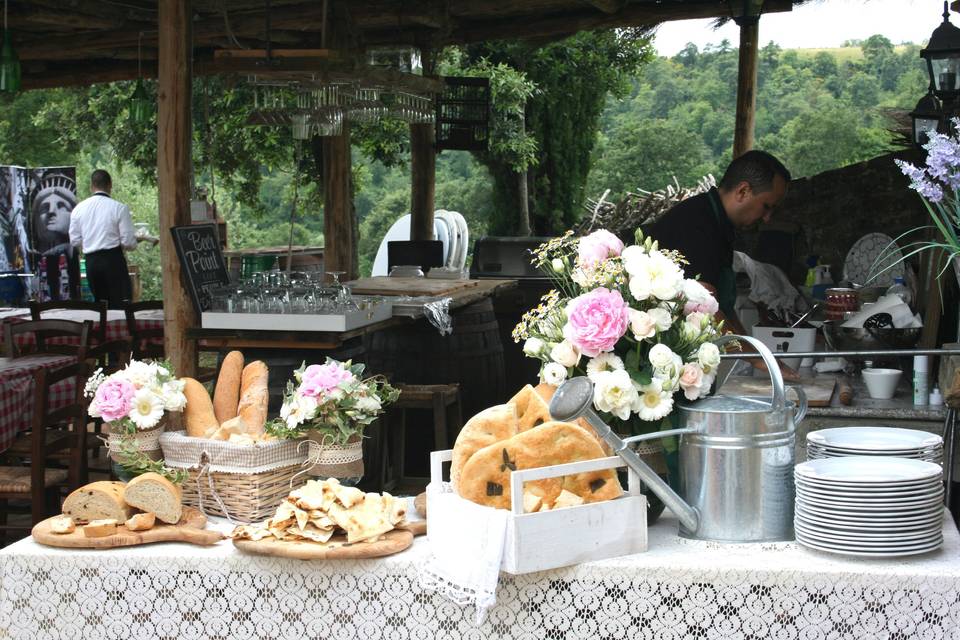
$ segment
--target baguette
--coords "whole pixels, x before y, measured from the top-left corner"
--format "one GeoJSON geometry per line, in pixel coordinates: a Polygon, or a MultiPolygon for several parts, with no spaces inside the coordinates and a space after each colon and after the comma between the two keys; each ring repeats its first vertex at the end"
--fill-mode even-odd
{"type": "Polygon", "coordinates": [[[130,531],[137,531],[150,530],[155,524],[156,516],[153,512],[137,513],[127,520],[124,526],[130,531]]]}
{"type": "Polygon", "coordinates": [[[214,411],[212,402],[206,388],[199,382],[192,378],[183,378],[185,384],[183,392],[186,398],[187,402],[183,412],[183,418],[186,429],[187,437],[205,437],[210,429],[214,430],[219,427],[214,411]]]}
{"type": "Polygon", "coordinates": [[[74,491],[68,495],[63,504],[63,514],[72,518],[75,522],[82,523],[103,519],[112,519],[123,522],[133,514],[133,510],[124,503],[125,486],[123,482],[98,481],[86,485],[74,491]]]}
{"type": "Polygon", "coordinates": [[[213,402],[214,411],[217,422],[221,424],[233,418],[237,417],[242,375],[244,364],[244,358],[242,353],[238,351],[232,351],[223,359],[215,388],[213,402]]]}
{"type": "Polygon", "coordinates": [[[99,519],[91,522],[83,527],[84,536],[89,538],[98,537],[103,537],[115,534],[117,530],[118,521],[114,519],[99,519]]]}
{"type": "Polygon", "coordinates": [[[153,472],[149,472],[133,478],[127,485],[124,498],[127,504],[143,511],[155,513],[158,519],[169,524],[175,524],[180,520],[182,513],[182,489],[159,474],[153,472]]]}
{"type": "Polygon", "coordinates": [[[238,407],[238,417],[246,425],[248,434],[253,435],[262,434],[265,430],[269,398],[268,379],[268,369],[266,364],[261,361],[254,361],[243,368],[240,395],[238,407]]]}

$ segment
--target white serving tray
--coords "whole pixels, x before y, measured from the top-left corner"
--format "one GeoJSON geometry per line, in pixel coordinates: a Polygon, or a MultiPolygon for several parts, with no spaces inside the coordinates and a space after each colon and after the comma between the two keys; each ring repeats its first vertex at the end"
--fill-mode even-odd
{"type": "Polygon", "coordinates": [[[393,316],[391,303],[381,303],[370,309],[340,314],[282,314],[203,312],[201,318],[201,327],[209,329],[238,329],[292,331],[347,331],[385,320],[393,316]]]}
{"type": "MultiPolygon", "coordinates": [[[[585,472],[624,467],[625,463],[617,456],[518,471],[511,473],[511,510],[507,521],[506,542],[501,567],[502,571],[512,574],[522,574],[553,569],[585,562],[645,552],[647,548],[647,499],[640,492],[639,478],[628,469],[629,490],[618,499],[539,513],[522,513],[522,487],[524,482],[585,472]]],[[[436,503],[438,499],[472,504],[456,495],[428,490],[428,522],[435,522],[440,518],[456,518],[456,514],[436,503]]],[[[431,485],[441,487],[443,480],[442,463],[452,460],[452,450],[431,452],[431,485]]],[[[447,526],[432,528],[428,525],[428,539],[431,530],[456,531],[456,523],[444,521],[447,526]]],[[[457,537],[476,535],[475,531],[456,532],[457,537]]]]}

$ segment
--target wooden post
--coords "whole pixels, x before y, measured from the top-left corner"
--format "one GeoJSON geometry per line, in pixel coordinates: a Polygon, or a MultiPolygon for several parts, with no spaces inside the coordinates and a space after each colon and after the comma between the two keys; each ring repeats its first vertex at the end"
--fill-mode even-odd
{"type": "Polygon", "coordinates": [[[411,158],[411,240],[434,240],[435,178],[436,157],[434,148],[435,134],[433,124],[410,124],[411,158]]]}
{"type": "Polygon", "coordinates": [[[351,158],[349,124],[344,120],[341,136],[322,137],[324,200],[324,271],[342,271],[346,273],[341,278],[341,282],[359,277],[355,227],[356,225],[351,196],[351,158]]]}
{"type": "Polygon", "coordinates": [[[166,354],[178,376],[196,376],[196,344],[185,337],[186,329],[197,325],[197,316],[182,282],[180,266],[169,227],[190,223],[190,192],[192,127],[191,112],[191,0],[160,0],[158,4],[158,23],[159,27],[157,165],[160,245],[164,307],[164,341],[166,354]]]}
{"type": "Polygon", "coordinates": [[[753,148],[757,74],[759,30],[759,16],[745,18],[739,22],[740,26],[740,40],[735,130],[732,158],[737,158],[745,152],[753,148]]]}

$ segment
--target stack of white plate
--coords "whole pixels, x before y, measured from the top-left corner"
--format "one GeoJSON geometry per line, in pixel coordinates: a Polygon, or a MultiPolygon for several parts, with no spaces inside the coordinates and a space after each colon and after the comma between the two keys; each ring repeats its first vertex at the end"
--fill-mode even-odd
{"type": "Polygon", "coordinates": [[[809,548],[852,556],[889,557],[919,554],[935,550],[942,545],[943,492],[941,467],[925,461],[892,457],[845,457],[809,461],[795,466],[796,499],[795,508],[795,526],[797,542],[809,548]]]}
{"type": "Polygon", "coordinates": [[[943,455],[943,441],[941,436],[918,430],[877,426],[863,426],[825,429],[808,433],[807,438],[807,456],[809,460],[851,456],[889,456],[922,460],[942,465],[943,455]]]}

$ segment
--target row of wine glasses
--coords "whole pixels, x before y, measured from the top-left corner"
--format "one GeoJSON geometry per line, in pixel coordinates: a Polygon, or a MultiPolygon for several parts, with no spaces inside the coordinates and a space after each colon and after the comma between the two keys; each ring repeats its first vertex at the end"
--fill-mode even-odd
{"type": "Polygon", "coordinates": [[[345,272],[337,271],[323,273],[318,271],[298,272],[288,272],[275,269],[270,271],[256,272],[244,281],[215,289],[211,293],[211,311],[227,313],[302,314],[342,314],[371,309],[384,302],[384,298],[376,296],[354,296],[348,286],[339,280],[345,272]]]}

